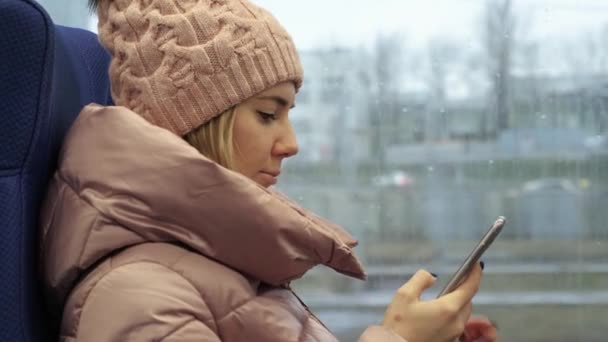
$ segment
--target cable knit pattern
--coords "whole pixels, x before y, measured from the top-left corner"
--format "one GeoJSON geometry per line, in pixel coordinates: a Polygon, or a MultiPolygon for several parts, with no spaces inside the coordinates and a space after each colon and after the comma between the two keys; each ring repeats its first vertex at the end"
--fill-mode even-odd
{"type": "Polygon", "coordinates": [[[236,104],[283,81],[294,81],[298,90],[302,83],[303,73],[297,52],[290,36],[270,13],[246,0],[104,0],[98,8],[99,21],[98,28],[100,39],[112,56],[110,75],[113,99],[116,104],[127,107],[155,124],[182,136],[236,104]]]}

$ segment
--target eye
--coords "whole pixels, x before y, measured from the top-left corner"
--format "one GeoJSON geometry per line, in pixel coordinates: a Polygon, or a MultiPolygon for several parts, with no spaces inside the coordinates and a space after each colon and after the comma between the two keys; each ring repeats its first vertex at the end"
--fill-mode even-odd
{"type": "Polygon", "coordinates": [[[258,114],[261,119],[264,123],[269,123],[277,119],[275,114],[273,113],[269,113],[258,111],[257,112],[258,114]]]}

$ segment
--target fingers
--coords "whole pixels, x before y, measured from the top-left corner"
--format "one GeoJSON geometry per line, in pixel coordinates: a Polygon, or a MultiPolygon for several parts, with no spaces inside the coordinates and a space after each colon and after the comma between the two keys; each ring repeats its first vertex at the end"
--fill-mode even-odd
{"type": "Polygon", "coordinates": [[[476,330],[486,330],[492,328],[494,328],[494,324],[487,318],[483,316],[473,316],[468,320],[466,325],[467,329],[476,330]]]}
{"type": "Polygon", "coordinates": [[[427,289],[431,287],[435,283],[436,279],[428,272],[424,270],[418,270],[410,279],[410,280],[403,285],[397,292],[400,293],[412,299],[420,299],[421,294],[427,289]]]}
{"type": "Polygon", "coordinates": [[[469,302],[464,307],[459,313],[459,314],[456,321],[456,327],[458,335],[456,336],[466,333],[466,324],[470,317],[472,312],[472,304],[473,303],[469,302]]]}
{"type": "Polygon", "coordinates": [[[463,326],[470,320],[472,312],[472,309],[473,307],[471,302],[469,302],[464,308],[461,315],[461,321],[463,322],[463,326]]]}
{"type": "Polygon", "coordinates": [[[476,342],[483,341],[494,342],[498,341],[497,330],[494,324],[490,320],[485,317],[481,316],[474,316],[467,321],[465,325],[465,330],[464,335],[467,338],[462,341],[471,341],[476,342]]]}
{"type": "Polygon", "coordinates": [[[477,264],[471,271],[465,280],[460,286],[450,293],[445,295],[437,300],[442,300],[446,302],[454,302],[461,307],[465,305],[470,302],[479,289],[482,273],[481,267],[477,264]]]}

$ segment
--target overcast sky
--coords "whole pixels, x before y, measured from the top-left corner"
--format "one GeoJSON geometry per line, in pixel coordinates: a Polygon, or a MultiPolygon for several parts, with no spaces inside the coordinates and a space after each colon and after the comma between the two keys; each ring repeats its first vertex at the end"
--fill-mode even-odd
{"type": "MultiPolygon", "coordinates": [[[[483,0],[308,0],[304,1],[282,0],[252,0],[257,4],[271,11],[287,29],[293,37],[299,49],[306,49],[320,45],[336,43],[342,45],[357,45],[370,43],[377,32],[400,32],[406,36],[409,44],[414,47],[424,46],[430,37],[452,38],[463,42],[479,39],[479,19],[483,0]]],[[[523,24],[527,26],[526,35],[537,38],[575,36],[583,32],[597,30],[603,25],[608,24],[608,0],[513,0],[516,11],[523,16],[523,24]]]]}
{"type": "MultiPolygon", "coordinates": [[[[307,0],[303,1],[287,0],[250,0],[271,11],[293,37],[299,50],[304,50],[321,46],[334,45],[351,46],[368,45],[378,33],[401,33],[407,40],[408,47],[422,49],[431,38],[447,39],[468,44],[479,41],[483,0],[307,0]]],[[[608,0],[513,0],[515,9],[520,20],[519,29],[527,39],[534,39],[542,43],[546,40],[572,40],[587,32],[599,32],[601,27],[608,27],[608,0]]],[[[88,28],[96,32],[96,19],[92,18],[88,28]]],[[[83,11],[85,0],[79,6],[71,11],[83,11]]],[[[56,0],[38,0],[45,4],[56,0]]],[[[53,13],[58,20],[63,13],[53,13]]],[[[62,24],[75,24],[58,21],[62,24]]],[[[52,12],[56,8],[49,8],[52,12]]]]}

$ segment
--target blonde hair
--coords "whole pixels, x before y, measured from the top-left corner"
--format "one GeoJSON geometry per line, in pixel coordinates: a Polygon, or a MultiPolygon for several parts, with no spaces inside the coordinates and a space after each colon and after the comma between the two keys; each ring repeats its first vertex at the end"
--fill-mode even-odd
{"type": "Polygon", "coordinates": [[[215,117],[211,120],[188,133],[183,137],[187,142],[198,150],[202,154],[208,158],[229,169],[234,170],[235,168],[234,155],[236,151],[233,139],[233,131],[236,108],[232,107],[215,117]]]}

